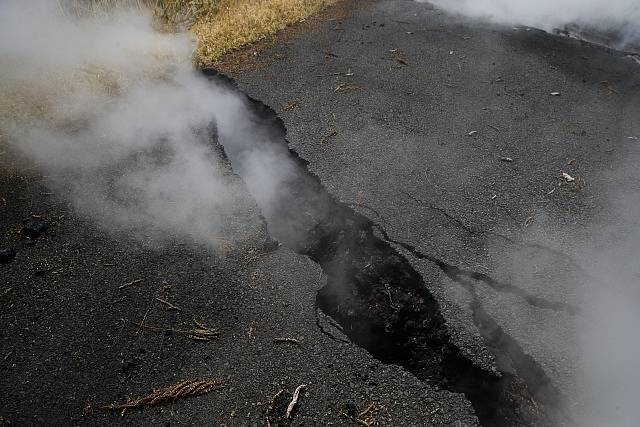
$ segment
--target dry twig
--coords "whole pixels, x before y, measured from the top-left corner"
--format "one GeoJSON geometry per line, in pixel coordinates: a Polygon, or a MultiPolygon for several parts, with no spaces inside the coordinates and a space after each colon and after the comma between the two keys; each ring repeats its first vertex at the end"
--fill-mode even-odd
{"type": "Polygon", "coordinates": [[[292,399],[287,408],[286,414],[286,418],[290,418],[291,414],[297,403],[299,398],[300,391],[307,386],[304,384],[302,384],[296,388],[293,394],[293,395],[292,399]]]}
{"type": "Polygon", "coordinates": [[[119,289],[124,289],[131,286],[138,284],[144,281],[144,279],[137,279],[119,286],[119,289]]]}
{"type": "Polygon", "coordinates": [[[288,102],[281,107],[281,111],[286,112],[292,110],[298,106],[299,102],[299,100],[293,100],[288,102]]]}
{"type": "Polygon", "coordinates": [[[168,387],[156,390],[149,394],[137,399],[129,399],[120,405],[116,403],[103,407],[103,409],[121,411],[121,415],[124,415],[125,411],[130,408],[134,408],[144,406],[151,406],[163,404],[176,399],[186,397],[203,395],[223,387],[223,382],[219,380],[184,380],[168,387]]]}
{"type": "Polygon", "coordinates": [[[322,139],[321,144],[325,144],[325,143],[329,142],[330,139],[336,136],[338,132],[334,129],[330,129],[328,134],[322,139]]]}
{"type": "Polygon", "coordinates": [[[163,299],[157,297],[156,300],[163,304],[167,306],[169,310],[173,310],[182,312],[183,311],[182,309],[167,301],[163,299]]]}
{"type": "Polygon", "coordinates": [[[142,324],[138,325],[140,328],[153,331],[165,332],[169,332],[184,335],[191,339],[198,341],[209,341],[220,336],[220,332],[215,329],[211,329],[204,326],[200,323],[194,320],[195,325],[196,323],[196,328],[192,329],[180,329],[168,328],[142,324]]]}

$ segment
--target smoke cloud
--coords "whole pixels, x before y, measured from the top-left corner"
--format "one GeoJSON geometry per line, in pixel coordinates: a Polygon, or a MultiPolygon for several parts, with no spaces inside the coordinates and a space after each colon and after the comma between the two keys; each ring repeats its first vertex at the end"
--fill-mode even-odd
{"type": "MultiPolygon", "coordinates": [[[[246,172],[245,183],[264,209],[268,210],[275,193],[292,170],[285,153],[262,141],[269,136],[261,132],[244,99],[209,81],[192,67],[191,56],[196,43],[186,34],[169,34],[155,31],[151,14],[134,9],[115,11],[108,15],[79,17],[70,15],[59,2],[4,0],[0,5],[0,128],[10,148],[34,162],[47,174],[54,177],[53,185],[70,192],[74,204],[107,227],[156,235],[188,236],[201,242],[214,243],[228,231],[229,222],[255,221],[254,202],[249,199],[243,185],[223,160],[222,149],[211,142],[211,133],[216,131],[227,152],[232,152],[246,172]]],[[[242,227],[246,232],[258,224],[246,223],[242,227]]]]}
{"type": "Polygon", "coordinates": [[[631,43],[636,43],[640,41],[640,3],[636,0],[485,0],[417,0],[423,2],[429,2],[449,12],[496,23],[524,25],[550,31],[564,28],[569,25],[592,30],[615,33],[614,37],[618,48],[622,48],[631,43]]]}

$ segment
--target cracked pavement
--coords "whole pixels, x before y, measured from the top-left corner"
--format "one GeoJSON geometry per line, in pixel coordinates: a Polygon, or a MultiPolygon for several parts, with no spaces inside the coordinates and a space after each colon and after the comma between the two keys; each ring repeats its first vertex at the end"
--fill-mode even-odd
{"type": "Polygon", "coordinates": [[[379,225],[387,239],[411,260],[439,301],[458,345],[480,364],[494,363],[473,320],[473,308],[476,304],[538,364],[556,388],[569,398],[571,408],[582,408],[578,382],[581,366],[577,330],[589,324],[583,312],[593,290],[604,281],[582,255],[585,247],[593,247],[602,236],[593,230],[615,217],[609,196],[619,183],[614,173],[640,153],[639,145],[631,143],[627,136],[640,134],[640,80],[637,62],[593,45],[532,30],[468,22],[427,5],[406,1],[379,1],[358,8],[349,16],[338,16],[258,53],[253,66],[232,73],[242,90],[280,111],[288,131],[289,144],[306,162],[330,193],[379,225]],[[456,268],[447,275],[437,263],[456,268]],[[564,171],[576,179],[570,182],[563,178],[564,171]]]}
{"type": "MultiPolygon", "coordinates": [[[[581,363],[576,331],[589,321],[590,291],[604,281],[601,272],[586,261],[581,250],[608,232],[594,233],[594,226],[616,219],[607,195],[617,185],[638,179],[635,169],[624,180],[612,173],[640,155],[640,146],[626,137],[640,134],[638,65],[623,56],[572,40],[531,30],[468,23],[425,4],[408,1],[346,1],[264,47],[249,48],[250,64],[231,73],[242,91],[276,109],[286,126],[289,143],[328,193],[370,220],[370,230],[379,241],[363,237],[377,249],[382,240],[407,259],[429,292],[401,293],[402,278],[415,274],[397,259],[388,263],[398,282],[380,300],[391,310],[404,296],[406,307],[434,307],[423,303],[433,294],[450,337],[462,356],[486,372],[512,367],[553,400],[560,391],[578,413],[583,402],[576,383],[581,363]],[[576,179],[568,183],[563,171],[576,179]]],[[[342,334],[340,325],[319,311],[318,291],[327,287],[328,277],[314,261],[283,246],[267,251],[261,213],[254,204],[237,223],[231,220],[230,233],[252,234],[222,254],[182,240],[158,246],[152,241],[106,233],[65,202],[64,188],[52,193],[40,176],[12,171],[14,158],[2,156],[2,201],[2,246],[15,246],[18,254],[12,263],[2,267],[2,373],[0,424],[196,424],[265,425],[268,400],[282,388],[291,392],[300,384],[307,383],[292,425],[351,425],[343,413],[355,405],[361,411],[375,401],[378,424],[463,426],[479,424],[469,399],[424,382],[397,365],[381,363],[342,334]],[[100,407],[185,378],[223,378],[226,388],[209,395],[128,413],[125,418],[103,412],[100,407]],[[170,329],[190,328],[194,319],[222,332],[217,341],[195,342],[175,332],[141,331],[140,323],[170,329]],[[22,220],[36,213],[52,224],[46,237],[28,242],[18,236],[22,220]],[[302,344],[274,343],[274,338],[298,338],[302,344]],[[120,286],[142,277],[145,283],[122,290],[120,286]],[[172,310],[155,299],[174,303],[181,311],[172,310]]],[[[374,268],[354,255],[353,262],[363,264],[362,282],[385,270],[387,258],[374,268]]],[[[238,181],[238,193],[247,191],[238,181]]]]}

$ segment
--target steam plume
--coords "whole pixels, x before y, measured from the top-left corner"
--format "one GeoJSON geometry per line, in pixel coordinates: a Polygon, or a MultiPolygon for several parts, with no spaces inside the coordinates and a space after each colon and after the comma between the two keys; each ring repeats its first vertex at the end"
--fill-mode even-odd
{"type": "Polygon", "coordinates": [[[290,172],[286,155],[257,143],[268,136],[260,133],[244,100],[208,81],[192,68],[190,59],[195,43],[188,35],[161,33],[155,30],[150,14],[135,10],[115,11],[107,16],[72,17],[56,2],[45,0],[24,1],[6,0],[0,3],[0,125],[10,147],[33,161],[48,174],[57,177],[53,184],[70,191],[74,204],[109,228],[143,231],[158,236],[168,234],[186,236],[212,244],[225,231],[228,223],[257,216],[246,214],[254,208],[238,180],[222,160],[221,151],[210,142],[213,124],[229,150],[242,152],[241,160],[250,172],[244,181],[267,210],[272,195],[290,172]]]}
{"type": "Polygon", "coordinates": [[[488,0],[417,0],[422,2],[427,1],[447,11],[464,15],[471,18],[476,18],[504,24],[516,24],[534,27],[549,31],[571,25],[576,25],[584,28],[607,32],[617,32],[618,43],[617,47],[622,48],[630,43],[636,43],[640,41],[640,3],[635,0],[488,0]]]}

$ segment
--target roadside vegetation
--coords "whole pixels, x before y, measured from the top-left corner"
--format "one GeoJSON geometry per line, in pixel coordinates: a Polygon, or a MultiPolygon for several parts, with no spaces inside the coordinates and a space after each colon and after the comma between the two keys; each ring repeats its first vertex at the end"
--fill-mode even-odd
{"type": "Polygon", "coordinates": [[[119,6],[151,9],[161,25],[167,30],[190,30],[198,39],[198,47],[193,61],[200,66],[210,65],[223,55],[272,34],[317,12],[339,0],[67,0],[67,5],[77,14],[98,14],[119,6]]]}

